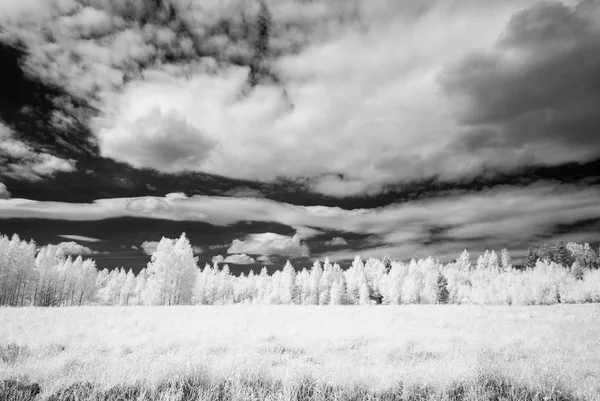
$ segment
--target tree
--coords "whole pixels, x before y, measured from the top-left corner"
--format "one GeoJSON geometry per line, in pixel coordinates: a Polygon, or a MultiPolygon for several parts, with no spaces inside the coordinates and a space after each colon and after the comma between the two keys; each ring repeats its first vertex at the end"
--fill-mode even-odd
{"type": "Polygon", "coordinates": [[[459,256],[456,262],[456,266],[461,270],[470,271],[471,269],[470,255],[468,251],[465,249],[459,256]]]}
{"type": "Polygon", "coordinates": [[[0,305],[22,306],[26,303],[31,303],[31,292],[36,280],[35,261],[35,243],[23,241],[15,234],[10,239],[5,236],[0,236],[0,305]]]}
{"type": "Polygon", "coordinates": [[[296,276],[295,271],[292,265],[288,259],[282,273],[281,284],[281,300],[282,304],[291,304],[296,296],[295,291],[295,282],[296,276]]]}
{"type": "Polygon", "coordinates": [[[136,283],[136,278],[131,269],[130,269],[126,275],[120,294],[119,305],[124,305],[126,306],[130,304],[130,299],[133,299],[135,295],[136,283]]]}
{"type": "Polygon", "coordinates": [[[319,300],[320,290],[320,282],[323,271],[320,262],[316,259],[310,271],[310,294],[308,299],[308,303],[313,305],[317,305],[319,300]]]}
{"type": "Polygon", "coordinates": [[[179,238],[174,242],[170,239],[163,237],[157,246],[156,250],[152,255],[151,260],[147,267],[147,283],[144,292],[145,303],[152,305],[171,305],[190,304],[192,300],[192,296],[197,272],[197,259],[194,255],[193,250],[184,232],[179,238]]]}
{"type": "Polygon", "coordinates": [[[573,264],[571,268],[571,272],[574,277],[578,280],[583,280],[584,274],[584,270],[581,264],[576,260],[573,264]]]}
{"type": "Polygon", "coordinates": [[[500,258],[501,260],[501,268],[504,272],[508,272],[512,269],[512,265],[510,255],[507,249],[505,248],[503,249],[502,249],[500,258]]]}
{"type": "Polygon", "coordinates": [[[529,247],[526,254],[524,262],[524,265],[526,269],[533,269],[535,266],[538,256],[537,252],[534,247],[529,247]]]}
{"type": "Polygon", "coordinates": [[[438,303],[444,304],[448,303],[449,298],[448,283],[448,282],[444,275],[440,273],[438,273],[438,290],[437,299],[438,303]]]}
{"type": "Polygon", "coordinates": [[[570,252],[574,260],[583,268],[591,268],[589,269],[597,268],[596,261],[597,263],[597,257],[595,253],[592,249],[589,243],[581,244],[569,242],[566,247],[570,252]]]}
{"type": "Polygon", "coordinates": [[[570,267],[574,261],[574,259],[571,255],[569,251],[563,241],[559,241],[552,247],[552,261],[561,265],[564,267],[570,267]]]}
{"type": "Polygon", "coordinates": [[[544,260],[549,262],[553,260],[553,249],[546,243],[544,243],[538,248],[537,253],[538,259],[544,260]]]}

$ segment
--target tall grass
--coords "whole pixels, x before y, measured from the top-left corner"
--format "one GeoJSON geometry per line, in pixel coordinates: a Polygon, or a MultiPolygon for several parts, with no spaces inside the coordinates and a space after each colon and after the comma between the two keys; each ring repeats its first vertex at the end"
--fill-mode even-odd
{"type": "Polygon", "coordinates": [[[15,381],[22,385],[40,385],[39,399],[102,400],[106,399],[219,400],[237,399],[308,400],[336,399],[401,400],[523,399],[528,400],[600,400],[600,305],[577,305],[529,306],[428,305],[331,307],[238,305],[224,306],[142,307],[0,308],[0,382],[4,383],[4,394],[16,394],[17,387],[8,388],[7,381],[15,381]]]}

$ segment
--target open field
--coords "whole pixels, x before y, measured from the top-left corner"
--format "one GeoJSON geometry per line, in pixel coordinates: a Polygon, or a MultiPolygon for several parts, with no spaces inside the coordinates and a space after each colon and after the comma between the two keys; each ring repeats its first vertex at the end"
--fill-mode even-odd
{"type": "Polygon", "coordinates": [[[600,304],[522,307],[433,305],[325,307],[295,306],[245,306],[134,307],[12,308],[0,309],[0,381],[13,380],[39,384],[42,391],[38,398],[45,399],[54,394],[69,400],[66,389],[73,385],[82,394],[117,391],[122,399],[140,399],[149,394],[164,399],[350,399],[354,397],[376,399],[408,399],[416,397],[439,399],[494,399],[495,392],[504,390],[506,398],[544,399],[545,395],[557,399],[600,400],[600,304]],[[186,390],[186,383],[199,391],[186,390]]]}

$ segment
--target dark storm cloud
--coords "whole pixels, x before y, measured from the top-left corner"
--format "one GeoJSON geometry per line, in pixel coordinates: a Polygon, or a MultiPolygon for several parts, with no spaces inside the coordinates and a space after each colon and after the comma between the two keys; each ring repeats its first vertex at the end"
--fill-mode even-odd
{"type": "Polygon", "coordinates": [[[466,101],[460,116],[466,136],[455,146],[483,155],[489,154],[494,164],[501,158],[510,160],[514,167],[526,165],[558,165],[567,162],[583,162],[600,158],[600,113],[598,107],[600,103],[600,3],[596,1],[584,1],[572,7],[556,2],[542,2],[514,15],[494,48],[487,52],[475,53],[446,70],[441,77],[442,85],[449,95],[466,101]]]}

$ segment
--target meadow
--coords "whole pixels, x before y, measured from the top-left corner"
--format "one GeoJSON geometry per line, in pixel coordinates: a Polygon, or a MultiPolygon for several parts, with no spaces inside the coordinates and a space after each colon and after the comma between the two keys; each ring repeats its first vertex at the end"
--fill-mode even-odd
{"type": "Polygon", "coordinates": [[[39,400],[321,400],[511,400],[600,400],[600,304],[560,305],[547,306],[393,305],[340,306],[248,305],[147,307],[143,306],[114,307],[91,306],[56,308],[1,308],[0,316],[0,399],[13,400],[35,399],[26,389],[25,384],[40,386],[39,400]]]}

